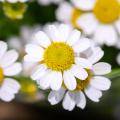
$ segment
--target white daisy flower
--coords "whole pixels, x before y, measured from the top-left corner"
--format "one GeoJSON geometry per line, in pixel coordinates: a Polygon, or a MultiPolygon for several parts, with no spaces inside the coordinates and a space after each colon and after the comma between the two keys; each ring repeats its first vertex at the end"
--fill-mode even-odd
{"type": "Polygon", "coordinates": [[[46,5],[44,6],[48,5],[53,4],[58,4],[64,1],[62,0],[38,0],[38,3],[41,5],[46,5]]]}
{"type": "Polygon", "coordinates": [[[42,89],[46,89],[50,88],[54,90],[59,90],[63,83],[64,83],[69,90],[73,90],[75,89],[77,84],[76,79],[77,78],[84,80],[87,78],[88,74],[86,70],[87,69],[91,68],[91,63],[87,60],[76,55],[79,53],[85,50],[90,47],[90,43],[89,39],[85,38],[80,38],[81,33],[77,30],[72,30],[72,28],[68,25],[62,24],[58,26],[52,25],[49,26],[48,34],[43,33],[45,32],[39,31],[35,36],[35,42],[26,46],[26,51],[27,55],[24,58],[24,60],[29,62],[31,61],[39,64],[38,66],[31,76],[32,79],[37,80],[38,83],[42,89]]]}
{"type": "Polygon", "coordinates": [[[23,3],[29,1],[27,0],[0,0],[1,2],[5,2],[14,3],[20,2],[23,3]]]}
{"type": "MultiPolygon", "coordinates": [[[[111,81],[107,78],[101,75],[109,74],[107,73],[111,72],[111,67],[108,63],[102,62],[96,63],[100,58],[100,57],[99,53],[102,54],[100,53],[102,52],[97,52],[98,54],[91,56],[93,64],[92,68],[91,69],[87,69],[88,75],[88,76],[84,81],[82,80],[77,79],[77,86],[75,90],[71,91],[65,88],[67,87],[64,84],[63,86],[60,90],[56,91],[51,91],[48,97],[48,101],[49,101],[51,105],[53,105],[57,104],[63,100],[62,104],[64,109],[69,110],[69,111],[73,110],[75,106],[80,107],[78,108],[84,109],[86,105],[86,99],[85,95],[91,100],[94,102],[99,102],[101,97],[102,97],[102,91],[105,91],[109,89],[111,85],[111,81]],[[95,56],[96,57],[98,58],[96,60],[95,56]],[[94,59],[93,57],[94,56],[94,59]]],[[[102,55],[101,56],[102,58],[102,55]]]]}
{"type": "MultiPolygon", "coordinates": [[[[16,49],[20,55],[20,56],[22,59],[25,53],[24,49],[25,45],[31,41],[33,41],[34,37],[33,37],[35,33],[39,31],[41,28],[39,25],[36,25],[32,27],[26,26],[21,27],[20,33],[20,37],[13,37],[8,40],[8,44],[10,48],[16,49]]],[[[36,65],[35,63],[22,61],[22,68],[23,66],[22,72],[21,74],[27,77],[28,75],[29,77],[33,69],[36,65]]]]}
{"type": "Polygon", "coordinates": [[[94,40],[99,44],[101,45],[105,44],[109,46],[112,46],[116,44],[118,40],[118,36],[120,33],[120,24],[119,11],[120,4],[118,0],[84,0],[86,1],[80,0],[71,0],[74,5],[75,5],[74,7],[67,3],[65,4],[61,4],[56,13],[58,20],[62,20],[62,21],[66,22],[66,20],[70,21],[71,24],[76,27],[82,29],[83,33],[87,35],[92,35],[94,40]]]}
{"type": "Polygon", "coordinates": [[[18,58],[18,54],[15,50],[11,50],[7,51],[7,44],[5,42],[1,41],[0,42],[0,99],[7,102],[12,100],[13,99],[14,99],[16,92],[17,94],[20,88],[20,86],[18,82],[11,78],[8,78],[13,76],[16,75],[21,72],[21,68],[22,68],[20,63],[16,62],[17,58],[18,58]]]}

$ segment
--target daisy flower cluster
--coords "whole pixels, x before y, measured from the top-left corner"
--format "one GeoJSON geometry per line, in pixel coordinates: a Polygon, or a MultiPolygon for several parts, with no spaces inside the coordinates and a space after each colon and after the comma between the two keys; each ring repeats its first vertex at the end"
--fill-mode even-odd
{"type": "MultiPolygon", "coordinates": [[[[70,111],[74,110],[75,107],[82,109],[86,107],[88,99],[96,103],[100,101],[104,92],[111,88],[111,80],[116,79],[116,73],[119,74],[120,56],[120,0],[38,0],[34,1],[30,0],[0,0],[0,6],[3,10],[4,15],[0,10],[0,38],[4,39],[0,43],[0,99],[4,101],[9,102],[13,100],[17,93],[16,99],[23,102],[27,102],[31,103],[40,101],[45,100],[47,95],[48,104],[55,105],[61,103],[64,109],[70,111]],[[112,68],[110,64],[112,64],[113,68],[118,71],[112,72],[112,68]],[[1,18],[4,16],[6,18],[1,18]]],[[[118,74],[117,79],[118,79],[119,75],[118,74]]]]}
{"type": "Polygon", "coordinates": [[[102,95],[102,91],[107,90],[110,88],[111,84],[110,80],[102,75],[103,75],[107,74],[111,72],[111,66],[107,63],[101,62],[97,62],[103,57],[104,53],[101,49],[101,48],[93,46],[89,39],[81,36],[81,32],[77,30],[72,28],[71,26],[65,24],[62,24],[58,25],[49,25],[46,33],[41,31],[37,32],[35,36],[33,43],[27,44],[25,49],[27,54],[25,55],[24,60],[28,62],[33,62],[38,64],[38,65],[31,75],[31,78],[36,81],[40,88],[44,90],[50,89],[52,90],[49,95],[48,97],[48,101],[53,105],[57,104],[58,103],[63,100],[63,105],[64,109],[71,111],[75,106],[76,105],[81,108],[83,109],[85,107],[86,103],[86,99],[84,93],[86,94],[88,98],[95,102],[99,102],[100,99],[102,95]],[[88,57],[88,51],[92,50],[90,51],[92,51],[88,57]]]}

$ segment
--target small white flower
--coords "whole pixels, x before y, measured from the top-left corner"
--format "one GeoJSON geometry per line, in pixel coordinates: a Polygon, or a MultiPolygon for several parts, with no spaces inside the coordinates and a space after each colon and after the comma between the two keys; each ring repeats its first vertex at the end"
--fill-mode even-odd
{"type": "MultiPolygon", "coordinates": [[[[48,97],[48,101],[49,101],[51,105],[53,105],[57,104],[63,100],[62,104],[64,109],[69,110],[69,111],[73,110],[75,106],[80,107],[78,108],[84,109],[86,105],[86,99],[85,95],[91,100],[95,102],[99,102],[101,97],[102,97],[102,91],[105,91],[109,89],[111,85],[111,81],[107,78],[101,75],[109,74],[107,73],[111,72],[111,66],[107,63],[101,62],[97,63],[94,62],[96,62],[100,59],[100,57],[99,55],[96,54],[96,55],[97,56],[91,55],[93,63],[93,67],[90,69],[88,69],[88,78],[87,76],[86,80],[82,81],[78,79],[77,80],[77,86],[75,90],[73,91],[71,91],[67,90],[65,86],[64,86],[60,89],[57,91],[51,91],[48,97]],[[93,59],[93,56],[96,57],[97,57],[97,59],[95,58],[93,59]],[[99,57],[99,59],[98,60],[98,55],[99,57]]],[[[98,54],[99,54],[99,52],[97,52],[98,54]]],[[[101,54],[101,51],[100,53],[101,54]]]]}
{"type": "MultiPolygon", "coordinates": [[[[10,48],[16,49],[20,55],[20,56],[22,59],[25,53],[24,48],[26,44],[32,41],[33,41],[34,37],[34,34],[40,30],[42,28],[38,25],[32,27],[26,26],[21,27],[20,33],[20,37],[13,37],[8,40],[8,44],[10,48]]],[[[23,66],[22,72],[21,74],[25,76],[30,76],[31,73],[33,69],[36,65],[35,63],[22,61],[22,68],[23,66]]]]}
{"type": "Polygon", "coordinates": [[[53,3],[54,4],[58,4],[64,1],[62,0],[38,0],[38,3],[41,5],[49,5],[53,3]]]}
{"type": "Polygon", "coordinates": [[[105,44],[109,46],[115,46],[118,40],[118,35],[120,35],[120,21],[119,10],[120,4],[118,0],[84,0],[86,1],[80,0],[71,0],[74,5],[73,7],[70,3],[61,3],[56,13],[58,20],[72,24],[75,27],[82,29],[83,33],[87,35],[92,35],[94,41],[100,45],[101,45],[105,44]]]}
{"type": "Polygon", "coordinates": [[[22,68],[20,63],[16,62],[17,58],[18,58],[18,54],[15,50],[11,50],[7,51],[7,44],[5,42],[1,41],[0,42],[0,99],[4,100],[2,101],[7,101],[7,102],[12,100],[13,99],[14,99],[16,92],[17,94],[20,88],[20,86],[18,82],[11,78],[8,77],[11,77],[18,74],[19,73],[20,73],[22,68]]]}
{"type": "Polygon", "coordinates": [[[6,2],[6,1],[10,3],[15,3],[19,2],[23,3],[29,1],[27,0],[0,0],[2,2],[6,2]]]}
{"type": "Polygon", "coordinates": [[[60,25],[56,27],[55,25],[50,25],[46,35],[44,32],[40,31],[35,35],[35,39],[33,43],[34,44],[28,44],[26,47],[26,51],[27,55],[23,59],[27,62],[34,62],[39,64],[38,66],[31,76],[33,78],[31,79],[37,80],[38,83],[42,89],[48,89],[49,87],[54,90],[59,90],[63,83],[64,83],[69,90],[73,90],[75,89],[77,84],[76,82],[76,78],[78,78],[82,80],[86,79],[88,75],[86,69],[92,68],[91,67],[91,63],[87,60],[78,56],[77,57],[77,53],[80,53],[90,47],[90,43],[89,39],[85,38],[80,38],[81,33],[80,32],[76,30],[72,30],[72,28],[70,26],[63,24],[60,25]]]}

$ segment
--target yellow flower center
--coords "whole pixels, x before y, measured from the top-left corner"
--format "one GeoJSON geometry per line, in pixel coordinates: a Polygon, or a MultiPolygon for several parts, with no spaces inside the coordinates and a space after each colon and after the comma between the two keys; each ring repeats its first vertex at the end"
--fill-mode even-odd
{"type": "Polygon", "coordinates": [[[24,3],[19,3],[21,2],[15,3],[11,3],[13,4],[6,2],[4,2],[3,5],[3,9],[6,16],[12,19],[22,19],[25,12],[27,8],[27,5],[24,3]]]}
{"type": "Polygon", "coordinates": [[[2,68],[0,66],[0,86],[3,82],[4,78],[4,73],[2,68]]]}
{"type": "Polygon", "coordinates": [[[72,12],[71,21],[72,25],[76,28],[80,29],[80,28],[77,23],[78,18],[80,17],[83,12],[80,10],[76,8],[74,8],[72,12]]]}
{"type": "MultiPolygon", "coordinates": [[[[88,76],[85,80],[81,80],[77,78],[76,77],[77,83],[76,89],[72,92],[77,91],[81,91],[85,89],[88,85],[89,84],[92,77],[93,76],[92,71],[87,69],[86,72],[87,70],[88,76]]],[[[63,88],[67,90],[67,88],[65,84],[64,85],[64,81],[62,85],[63,87],[63,88]]]]}
{"type": "Polygon", "coordinates": [[[77,86],[75,90],[76,91],[81,91],[85,89],[88,85],[92,77],[92,71],[91,70],[87,70],[88,74],[88,76],[85,80],[81,80],[77,79],[77,86]]]}
{"type": "Polygon", "coordinates": [[[70,68],[74,62],[74,52],[72,48],[73,47],[71,47],[65,43],[61,42],[53,42],[45,51],[44,56],[44,60],[43,60],[46,64],[48,68],[56,71],[62,71],[66,70],[70,68]]]}
{"type": "Polygon", "coordinates": [[[118,1],[116,0],[97,0],[94,8],[93,11],[97,19],[101,22],[105,24],[109,24],[112,23],[118,19],[120,11],[120,5],[118,1]]]}

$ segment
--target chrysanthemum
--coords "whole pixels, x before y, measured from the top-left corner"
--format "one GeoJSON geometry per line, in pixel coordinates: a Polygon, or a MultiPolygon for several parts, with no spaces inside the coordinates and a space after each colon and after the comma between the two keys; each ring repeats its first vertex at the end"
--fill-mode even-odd
{"type": "Polygon", "coordinates": [[[60,5],[59,9],[57,11],[57,18],[62,21],[69,20],[72,25],[81,29],[82,29],[83,33],[87,35],[93,35],[93,39],[98,43],[101,45],[101,44],[105,44],[109,46],[115,45],[118,39],[118,34],[120,34],[120,17],[119,19],[120,11],[120,4],[118,0],[80,0],[71,0],[75,7],[73,7],[67,3],[65,5],[64,3],[60,5]]]}
{"type": "Polygon", "coordinates": [[[46,89],[50,88],[54,90],[59,90],[62,85],[64,84],[69,90],[73,90],[76,89],[77,83],[76,78],[78,78],[82,80],[84,80],[87,78],[88,74],[86,69],[92,68],[91,67],[91,63],[87,60],[83,58],[77,56],[77,53],[79,53],[89,48],[90,44],[89,40],[86,38],[81,38],[80,40],[80,32],[76,30],[72,30],[72,28],[70,26],[63,24],[57,26],[53,25],[50,25],[48,31],[47,29],[47,34],[41,31],[37,32],[35,36],[35,42],[34,40],[33,44],[28,44],[26,47],[26,51],[27,55],[24,58],[25,61],[30,61],[35,62],[39,64],[35,71],[33,73],[31,77],[33,78],[31,79],[37,80],[38,83],[42,89],[46,89]]]}
{"type": "Polygon", "coordinates": [[[5,101],[12,101],[10,100],[14,99],[16,92],[17,94],[20,88],[20,86],[18,82],[11,78],[8,77],[11,77],[18,74],[21,70],[21,64],[17,62],[16,61],[18,57],[18,53],[14,50],[11,50],[7,51],[7,44],[4,42],[0,41],[0,99],[4,100],[5,101]]]}
{"type": "Polygon", "coordinates": [[[38,0],[38,3],[41,5],[49,5],[53,3],[54,4],[58,4],[64,1],[62,0],[38,0]]]}
{"type": "Polygon", "coordinates": [[[64,109],[69,110],[69,111],[73,110],[75,106],[80,107],[78,108],[84,109],[86,105],[86,99],[85,95],[91,100],[95,102],[99,102],[99,101],[102,96],[102,91],[108,90],[109,89],[111,85],[111,81],[107,78],[101,75],[103,75],[108,74],[111,70],[111,66],[107,63],[102,62],[96,63],[99,59],[103,56],[102,55],[100,51],[101,56],[100,58],[99,52],[96,52],[99,54],[92,54],[91,56],[93,65],[91,69],[87,69],[88,75],[88,77],[83,81],[77,79],[77,86],[75,90],[70,91],[65,87],[67,86],[60,87],[62,88],[57,91],[51,91],[48,97],[48,101],[49,101],[51,105],[53,105],[57,104],[63,100],[62,104],[64,109]],[[97,58],[97,59],[95,58],[96,56],[97,58]],[[93,58],[94,56],[94,60],[93,58]]]}

